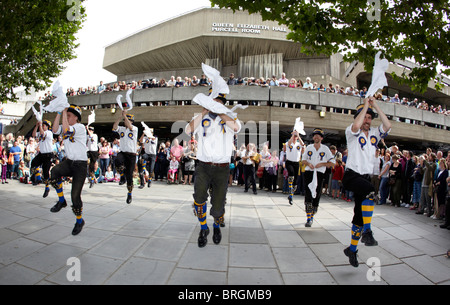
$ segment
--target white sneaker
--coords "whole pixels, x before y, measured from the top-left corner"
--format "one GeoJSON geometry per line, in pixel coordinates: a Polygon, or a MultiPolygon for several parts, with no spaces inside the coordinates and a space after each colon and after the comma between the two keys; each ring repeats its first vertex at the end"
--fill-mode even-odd
{"type": "Polygon", "coordinates": [[[407,204],[403,207],[408,208],[411,206],[408,204],[407,204]]]}

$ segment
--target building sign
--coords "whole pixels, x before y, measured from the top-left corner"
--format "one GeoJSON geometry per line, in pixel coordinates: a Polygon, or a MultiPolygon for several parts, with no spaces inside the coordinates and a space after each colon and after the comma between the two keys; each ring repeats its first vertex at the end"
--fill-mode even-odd
{"type": "Polygon", "coordinates": [[[260,34],[263,32],[267,31],[287,33],[287,29],[283,27],[272,26],[262,25],[247,24],[221,23],[212,23],[212,32],[244,33],[245,34],[260,34]]]}

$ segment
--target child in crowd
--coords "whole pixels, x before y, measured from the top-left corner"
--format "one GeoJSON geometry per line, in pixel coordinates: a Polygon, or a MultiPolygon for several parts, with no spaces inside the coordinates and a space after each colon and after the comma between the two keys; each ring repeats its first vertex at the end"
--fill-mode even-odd
{"type": "Polygon", "coordinates": [[[176,174],[177,173],[179,164],[174,155],[171,160],[169,165],[168,178],[168,182],[169,182],[173,183],[175,178],[176,174]]]}
{"type": "Polygon", "coordinates": [[[337,158],[335,166],[332,169],[332,185],[331,183],[332,191],[332,197],[335,199],[339,199],[340,195],[340,189],[342,184],[342,180],[344,173],[344,167],[342,166],[342,162],[339,158],[338,160],[337,158]]]}
{"type": "Polygon", "coordinates": [[[2,184],[7,183],[8,183],[6,178],[7,168],[7,162],[6,151],[4,148],[1,152],[0,158],[1,170],[2,168],[1,174],[1,178],[2,184]]]}
{"type": "Polygon", "coordinates": [[[109,165],[105,174],[105,182],[112,182],[116,181],[114,179],[114,171],[113,173],[111,165],[109,165]]]}

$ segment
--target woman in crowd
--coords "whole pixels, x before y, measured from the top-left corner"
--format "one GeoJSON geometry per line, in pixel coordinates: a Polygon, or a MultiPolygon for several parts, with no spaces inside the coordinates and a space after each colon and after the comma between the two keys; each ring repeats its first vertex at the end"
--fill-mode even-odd
{"type": "Polygon", "coordinates": [[[430,217],[433,219],[443,219],[444,215],[445,204],[447,192],[447,185],[446,180],[448,177],[448,167],[444,158],[441,158],[438,163],[438,172],[436,177],[433,182],[434,192],[436,194],[436,198],[434,208],[434,214],[430,217]]]}
{"type": "Polygon", "coordinates": [[[402,166],[400,162],[399,161],[399,156],[395,154],[392,157],[393,162],[389,170],[389,183],[391,186],[391,197],[392,205],[397,206],[395,207],[400,207],[401,190],[401,186],[402,180],[401,182],[402,172],[402,166]]]}
{"type": "Polygon", "coordinates": [[[414,210],[418,208],[421,192],[422,183],[423,175],[423,163],[425,159],[422,155],[419,157],[415,156],[416,161],[415,162],[416,165],[413,171],[413,180],[414,178],[413,187],[412,202],[413,206],[409,209],[414,210]]]}
{"type": "Polygon", "coordinates": [[[380,181],[380,187],[379,191],[380,195],[380,199],[379,204],[386,204],[386,202],[389,192],[389,169],[391,165],[390,155],[389,153],[385,153],[383,166],[379,175],[380,181]]]}

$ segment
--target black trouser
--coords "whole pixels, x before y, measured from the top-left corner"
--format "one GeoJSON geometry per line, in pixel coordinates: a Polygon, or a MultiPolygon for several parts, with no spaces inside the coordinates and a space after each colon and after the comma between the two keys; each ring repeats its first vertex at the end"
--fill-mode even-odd
{"type": "Polygon", "coordinates": [[[98,151],[87,151],[87,155],[89,160],[89,173],[90,177],[94,177],[95,169],[95,163],[97,162],[99,154],[98,151]]]}
{"type": "Polygon", "coordinates": [[[255,167],[252,165],[244,165],[243,168],[244,178],[244,182],[245,190],[248,190],[249,186],[249,183],[251,183],[253,192],[256,192],[255,170],[255,167]]]}
{"type": "Polygon", "coordinates": [[[354,215],[352,223],[358,226],[362,226],[364,225],[361,206],[362,203],[370,193],[376,191],[370,181],[370,175],[361,175],[353,171],[354,170],[347,169],[344,174],[343,180],[342,180],[344,188],[347,190],[354,192],[355,205],[354,208],[354,215]]]}
{"type": "Polygon", "coordinates": [[[31,173],[33,173],[36,168],[40,166],[42,166],[43,176],[45,182],[49,179],[50,173],[51,162],[53,155],[53,153],[39,153],[39,154],[35,156],[31,163],[31,173]]]}
{"type": "Polygon", "coordinates": [[[119,174],[124,175],[126,179],[127,183],[128,191],[129,189],[130,193],[133,187],[133,174],[136,164],[136,154],[132,153],[124,152],[119,152],[115,160],[116,169],[119,174]]]}
{"type": "Polygon", "coordinates": [[[211,192],[211,204],[210,215],[216,218],[222,217],[225,212],[225,208],[224,208],[228,186],[229,170],[229,166],[217,166],[204,163],[200,161],[196,167],[195,173],[194,190],[194,199],[197,204],[202,204],[207,201],[208,195],[208,191],[211,185],[212,194],[211,192]]]}
{"type": "Polygon", "coordinates": [[[318,207],[322,191],[323,183],[325,176],[325,174],[317,171],[317,178],[316,197],[314,198],[313,199],[312,194],[310,188],[307,186],[312,182],[313,178],[314,171],[311,171],[305,170],[304,174],[305,184],[305,203],[312,203],[313,207],[318,207]]]}
{"type": "Polygon", "coordinates": [[[72,209],[76,215],[81,214],[83,204],[81,198],[81,194],[83,187],[87,174],[87,161],[74,161],[66,159],[51,169],[51,177],[52,185],[54,186],[58,183],[62,183],[62,177],[72,177],[72,187],[71,191],[72,209]]]}
{"type": "Polygon", "coordinates": [[[286,160],[285,165],[288,172],[288,176],[290,177],[294,177],[293,184],[295,185],[298,176],[299,168],[299,162],[295,162],[288,160],[286,160]]]}

